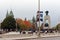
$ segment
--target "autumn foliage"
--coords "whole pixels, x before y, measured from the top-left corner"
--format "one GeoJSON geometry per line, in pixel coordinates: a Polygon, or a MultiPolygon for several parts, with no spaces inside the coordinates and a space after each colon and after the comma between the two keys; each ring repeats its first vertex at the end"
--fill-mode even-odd
{"type": "Polygon", "coordinates": [[[32,26],[30,22],[28,21],[24,21],[24,23],[27,27],[31,27],[32,26]]]}
{"type": "Polygon", "coordinates": [[[16,23],[20,25],[20,26],[23,30],[27,30],[31,27],[32,27],[31,23],[29,21],[20,19],[18,19],[20,18],[16,19],[16,23]]]}

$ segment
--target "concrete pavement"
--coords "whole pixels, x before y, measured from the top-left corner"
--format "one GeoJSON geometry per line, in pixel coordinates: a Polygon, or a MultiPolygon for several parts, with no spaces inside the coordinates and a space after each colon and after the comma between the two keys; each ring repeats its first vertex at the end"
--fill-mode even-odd
{"type": "MultiPolygon", "coordinates": [[[[15,32],[11,32],[9,33],[8,33],[0,35],[1,38],[0,39],[3,40],[8,40],[9,38],[9,40],[22,39],[29,39],[33,38],[37,38],[39,37],[35,34],[20,34],[15,32]]],[[[52,34],[54,33],[50,34],[52,33],[44,34],[44,33],[39,36],[42,38],[53,37],[57,36],[56,37],[60,36],[60,33],[56,33],[52,34]]]]}

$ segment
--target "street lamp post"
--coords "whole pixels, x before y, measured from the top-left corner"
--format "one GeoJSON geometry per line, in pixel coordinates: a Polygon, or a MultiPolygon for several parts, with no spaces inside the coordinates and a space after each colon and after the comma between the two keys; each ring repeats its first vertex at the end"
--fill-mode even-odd
{"type": "Polygon", "coordinates": [[[16,33],[17,31],[17,22],[16,24],[16,33]]]}
{"type": "Polygon", "coordinates": [[[16,20],[16,33],[17,31],[17,18],[16,20]]]}

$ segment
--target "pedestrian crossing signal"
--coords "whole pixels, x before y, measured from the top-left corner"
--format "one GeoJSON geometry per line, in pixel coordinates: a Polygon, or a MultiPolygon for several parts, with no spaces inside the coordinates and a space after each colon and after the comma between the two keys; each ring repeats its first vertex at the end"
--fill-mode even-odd
{"type": "Polygon", "coordinates": [[[40,21],[43,21],[43,19],[40,19],[40,21]]]}

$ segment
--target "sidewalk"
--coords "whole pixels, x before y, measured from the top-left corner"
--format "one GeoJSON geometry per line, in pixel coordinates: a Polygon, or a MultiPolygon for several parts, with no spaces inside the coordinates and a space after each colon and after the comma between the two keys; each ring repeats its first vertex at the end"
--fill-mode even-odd
{"type": "Polygon", "coordinates": [[[34,34],[35,35],[31,34],[22,34],[14,32],[15,33],[11,32],[9,33],[8,33],[0,35],[1,38],[0,39],[6,40],[10,40],[19,39],[28,39],[33,38],[37,38],[39,36],[37,36],[34,34]]]}
{"type": "MultiPolygon", "coordinates": [[[[0,39],[9,40],[20,39],[28,39],[33,38],[37,38],[39,37],[35,34],[21,34],[17,33],[19,34],[13,33],[9,33],[1,35],[0,36],[3,38],[0,38],[0,39]]],[[[41,34],[40,36],[41,38],[48,37],[55,37],[60,36],[60,33],[51,33],[53,34],[49,33],[47,34],[41,34]]]]}
{"type": "Polygon", "coordinates": [[[1,38],[1,39],[6,40],[11,40],[22,39],[28,39],[33,38],[37,38],[39,36],[33,35],[32,36],[20,37],[14,37],[10,38],[12,37],[7,38],[9,37],[5,38],[1,38]]]}
{"type": "Polygon", "coordinates": [[[60,33],[56,33],[50,34],[51,33],[47,34],[42,34],[39,36],[44,37],[60,37],[60,33]]]}

